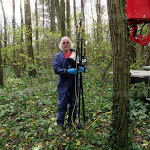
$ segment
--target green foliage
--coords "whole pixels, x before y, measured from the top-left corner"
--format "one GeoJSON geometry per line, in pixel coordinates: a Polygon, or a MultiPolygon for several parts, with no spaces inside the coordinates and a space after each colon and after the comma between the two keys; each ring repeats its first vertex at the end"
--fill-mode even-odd
{"type": "MultiPolygon", "coordinates": [[[[111,127],[111,105],[112,89],[111,78],[104,83],[99,76],[97,71],[99,67],[87,66],[86,69],[86,73],[83,74],[84,94],[86,118],[85,128],[93,123],[93,125],[89,128],[83,132],[79,132],[73,128],[67,126],[66,131],[59,132],[56,122],[57,112],[57,103],[58,99],[57,90],[57,76],[48,69],[40,68],[37,70],[38,74],[35,78],[24,75],[21,79],[16,78],[13,71],[9,68],[4,68],[5,82],[5,86],[0,89],[0,144],[1,142],[0,149],[47,149],[49,150],[54,149],[63,149],[68,150],[72,149],[91,150],[99,149],[101,150],[106,149],[110,149],[109,140],[110,131],[111,127]],[[98,120],[94,122],[95,118],[98,120]]],[[[149,114],[149,104],[144,102],[140,97],[143,97],[142,93],[145,93],[142,85],[140,84],[135,86],[137,88],[132,87],[130,97],[130,114],[131,118],[130,129],[131,142],[130,146],[134,149],[145,149],[149,148],[149,143],[148,139],[150,134],[149,122],[148,118],[149,114]],[[135,97],[135,92],[137,94],[135,97]]],[[[81,121],[82,129],[84,129],[83,124],[83,118],[81,115],[81,121]]]]}
{"type": "Polygon", "coordinates": [[[150,147],[149,137],[149,133],[150,125],[149,127],[150,122],[149,118],[150,114],[149,110],[150,106],[150,104],[149,102],[145,100],[146,96],[147,88],[144,83],[138,83],[131,86],[130,103],[130,137],[133,142],[131,142],[130,147],[130,148],[134,150],[149,149],[150,147]],[[134,138],[133,136],[134,134],[134,138]]]}

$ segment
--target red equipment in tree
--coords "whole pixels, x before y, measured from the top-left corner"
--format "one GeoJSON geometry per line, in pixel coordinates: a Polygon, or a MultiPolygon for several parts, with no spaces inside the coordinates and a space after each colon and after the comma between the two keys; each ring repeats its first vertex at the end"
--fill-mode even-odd
{"type": "Polygon", "coordinates": [[[126,0],[126,13],[128,20],[130,26],[131,24],[130,35],[130,40],[131,40],[144,46],[144,45],[148,45],[150,41],[150,34],[147,35],[147,37],[143,37],[142,35],[138,35],[136,34],[137,32],[137,24],[143,24],[143,23],[145,24],[150,22],[150,0],[126,0]]]}

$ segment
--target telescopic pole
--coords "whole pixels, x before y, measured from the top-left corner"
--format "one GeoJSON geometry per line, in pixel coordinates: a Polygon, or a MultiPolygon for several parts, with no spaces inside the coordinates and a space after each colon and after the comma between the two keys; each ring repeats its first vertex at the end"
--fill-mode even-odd
{"type": "MultiPolygon", "coordinates": [[[[82,66],[82,62],[83,48],[83,29],[81,33],[82,24],[82,20],[81,19],[79,25],[80,25],[79,29],[77,25],[77,54],[76,52],[77,56],[76,54],[77,62],[79,59],[79,64],[77,64],[81,67],[82,66]]],[[[84,102],[83,89],[83,85],[82,74],[81,71],[78,75],[78,82],[79,86],[78,84],[79,90],[77,91],[79,91],[78,95],[79,99],[78,110],[78,125],[80,128],[80,114],[81,100],[82,102],[83,113],[84,121],[84,125],[85,123],[85,115],[84,102]]]]}
{"type": "MultiPolygon", "coordinates": [[[[81,86],[82,100],[83,116],[84,122],[85,125],[85,115],[84,102],[83,89],[83,85],[82,74],[80,71],[80,85],[81,83],[80,87],[81,86]]],[[[80,66],[82,66],[82,62],[83,50],[83,31],[82,29],[81,42],[81,54],[80,58],[81,56],[80,66]]]]}

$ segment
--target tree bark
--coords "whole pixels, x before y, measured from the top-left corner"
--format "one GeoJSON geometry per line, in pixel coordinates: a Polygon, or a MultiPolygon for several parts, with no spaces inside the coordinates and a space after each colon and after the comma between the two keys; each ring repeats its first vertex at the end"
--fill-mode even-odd
{"type": "Polygon", "coordinates": [[[56,13],[57,15],[56,14],[57,18],[57,23],[58,25],[57,24],[58,28],[58,32],[61,32],[61,13],[60,4],[59,0],[55,0],[56,13]]]}
{"type": "Polygon", "coordinates": [[[13,31],[13,49],[14,47],[13,52],[13,66],[15,73],[18,79],[19,78],[21,77],[20,68],[18,60],[20,60],[18,58],[19,56],[17,50],[16,52],[15,44],[16,40],[16,36],[15,25],[16,27],[15,18],[15,0],[12,0],[13,4],[13,17],[12,21],[13,31]]]}
{"type": "MultiPolygon", "coordinates": [[[[131,65],[135,63],[136,63],[136,50],[135,43],[131,41],[130,42],[130,65],[131,65]]],[[[132,69],[134,69],[133,67],[132,69]]]]}
{"type": "Polygon", "coordinates": [[[3,78],[3,66],[1,52],[2,47],[1,38],[1,32],[0,34],[0,85],[3,86],[4,85],[3,78]]]}
{"type": "Polygon", "coordinates": [[[101,42],[103,38],[102,37],[102,29],[101,31],[102,26],[101,15],[101,1],[99,0],[97,0],[96,8],[97,18],[97,37],[96,41],[99,42],[101,42]]]}
{"type": "Polygon", "coordinates": [[[70,37],[71,37],[71,31],[70,18],[70,0],[67,0],[67,36],[70,37]]]}
{"type": "Polygon", "coordinates": [[[83,23],[82,21],[83,26],[83,29],[85,29],[85,20],[84,7],[84,2],[85,1],[81,0],[81,13],[82,17],[81,15],[82,19],[83,23]]]}
{"type": "Polygon", "coordinates": [[[129,49],[128,47],[129,43],[128,32],[127,21],[125,13],[125,0],[107,0],[108,8],[109,23],[111,38],[111,42],[113,53],[113,97],[112,118],[112,138],[111,136],[112,148],[114,150],[127,150],[129,149],[128,140],[128,126],[129,118],[128,114],[129,112],[128,108],[129,102],[128,98],[129,92],[129,49]]]}
{"type": "MultiPolygon", "coordinates": [[[[4,22],[4,48],[8,47],[7,46],[7,21],[4,9],[2,0],[0,0],[3,14],[4,22]]],[[[6,65],[7,56],[7,52],[5,48],[4,59],[4,65],[6,65]]]]}
{"type": "Polygon", "coordinates": [[[65,21],[65,1],[63,0],[61,0],[61,34],[62,38],[64,36],[66,36],[65,21]]]}
{"type": "MultiPolygon", "coordinates": [[[[23,20],[22,7],[22,0],[20,0],[20,9],[21,23],[21,35],[20,39],[21,43],[21,54],[24,54],[23,43],[24,42],[23,37],[23,20]]],[[[21,56],[22,67],[21,65],[22,70],[25,70],[26,66],[25,60],[24,56],[21,56]]]]}
{"type": "Polygon", "coordinates": [[[76,1],[74,0],[73,1],[74,5],[73,3],[74,11],[74,20],[75,32],[77,36],[76,30],[77,22],[76,9],[76,1]]]}
{"type": "Polygon", "coordinates": [[[31,15],[30,4],[30,0],[25,0],[25,19],[26,31],[26,35],[25,33],[26,37],[26,41],[28,53],[29,61],[29,76],[35,76],[36,74],[36,72],[34,60],[33,48],[32,43],[32,32],[31,19],[31,15]]]}
{"type": "Polygon", "coordinates": [[[36,38],[36,45],[37,57],[37,61],[38,67],[40,64],[40,59],[38,58],[39,56],[39,31],[38,20],[39,22],[38,15],[38,11],[37,4],[37,0],[35,2],[35,12],[36,24],[36,28],[35,32],[36,38]]]}
{"type": "Polygon", "coordinates": [[[53,0],[51,0],[51,29],[52,33],[55,33],[56,29],[55,18],[55,1],[53,0]]]}
{"type": "Polygon", "coordinates": [[[45,41],[44,43],[45,39],[44,41],[45,35],[45,31],[44,33],[45,29],[44,27],[45,25],[45,7],[44,0],[42,0],[42,4],[43,4],[42,8],[43,18],[43,43],[41,44],[43,44],[42,48],[44,51],[44,45],[45,41]]]}

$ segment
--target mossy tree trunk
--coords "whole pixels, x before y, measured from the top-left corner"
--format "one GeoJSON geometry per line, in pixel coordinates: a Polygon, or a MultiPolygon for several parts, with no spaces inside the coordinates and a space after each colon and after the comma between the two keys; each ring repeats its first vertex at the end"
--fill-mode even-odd
{"type": "Polygon", "coordinates": [[[30,4],[30,0],[25,0],[25,18],[26,32],[25,37],[26,35],[26,41],[28,53],[29,61],[29,76],[35,76],[36,74],[35,64],[34,59],[33,49],[32,42],[32,33],[31,18],[31,13],[30,4]]]}
{"type": "Polygon", "coordinates": [[[112,118],[112,135],[111,139],[112,143],[112,149],[115,150],[127,150],[129,149],[128,142],[128,123],[129,119],[128,112],[129,112],[128,108],[129,102],[128,98],[129,94],[129,49],[128,47],[129,43],[128,32],[127,21],[125,13],[125,0],[107,0],[108,7],[109,23],[111,37],[111,41],[113,53],[113,97],[112,118]]]}

